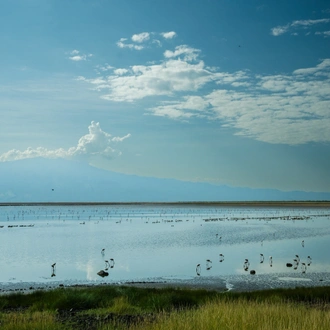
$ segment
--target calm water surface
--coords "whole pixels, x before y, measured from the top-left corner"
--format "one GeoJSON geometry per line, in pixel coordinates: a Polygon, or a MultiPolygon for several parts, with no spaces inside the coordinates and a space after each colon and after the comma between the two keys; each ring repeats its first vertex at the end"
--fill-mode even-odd
{"type": "Polygon", "coordinates": [[[255,270],[257,275],[268,274],[279,274],[283,280],[298,277],[308,280],[310,274],[330,274],[330,208],[238,207],[194,206],[126,206],[4,206],[0,207],[0,284],[27,282],[50,283],[56,281],[71,283],[85,283],[139,281],[150,281],[154,279],[172,279],[187,280],[199,278],[218,277],[245,276],[247,281],[252,277],[249,270],[255,270]],[[109,275],[103,278],[96,273],[104,269],[109,275]],[[292,263],[292,267],[287,267],[286,263],[292,263]]]}

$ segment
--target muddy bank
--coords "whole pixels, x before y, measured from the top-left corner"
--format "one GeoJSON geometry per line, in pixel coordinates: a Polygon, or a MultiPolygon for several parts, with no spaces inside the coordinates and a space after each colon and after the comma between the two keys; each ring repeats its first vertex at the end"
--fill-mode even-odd
{"type": "Polygon", "coordinates": [[[73,281],[33,283],[29,282],[7,283],[0,283],[0,294],[21,293],[28,293],[39,290],[50,290],[58,288],[71,288],[103,286],[131,286],[143,288],[165,288],[169,287],[176,288],[201,289],[212,290],[220,292],[235,291],[239,292],[281,288],[309,287],[324,286],[330,286],[330,273],[314,273],[290,275],[282,273],[276,274],[236,275],[224,277],[220,276],[214,277],[197,277],[189,279],[156,278],[142,279],[138,279],[134,281],[112,282],[71,282],[73,281]]]}

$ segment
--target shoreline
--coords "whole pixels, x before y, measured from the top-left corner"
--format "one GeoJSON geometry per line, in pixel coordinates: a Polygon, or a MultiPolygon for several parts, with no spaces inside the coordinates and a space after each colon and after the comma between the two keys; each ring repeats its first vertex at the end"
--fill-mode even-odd
{"type": "Polygon", "coordinates": [[[121,206],[119,205],[128,206],[193,206],[208,206],[241,207],[330,207],[330,201],[325,200],[319,201],[315,200],[295,200],[293,201],[185,201],[157,202],[0,202],[0,207],[11,206],[121,206]]]}
{"type": "Polygon", "coordinates": [[[173,288],[176,289],[201,289],[210,291],[225,292],[231,291],[236,292],[246,292],[285,288],[308,287],[330,286],[330,273],[322,273],[295,274],[291,276],[286,273],[246,275],[219,276],[213,277],[196,277],[189,279],[153,278],[111,282],[65,281],[41,282],[0,282],[0,295],[5,295],[15,293],[20,293],[27,294],[39,290],[46,291],[61,288],[80,288],[106,286],[131,286],[140,288],[151,289],[173,288]]]}

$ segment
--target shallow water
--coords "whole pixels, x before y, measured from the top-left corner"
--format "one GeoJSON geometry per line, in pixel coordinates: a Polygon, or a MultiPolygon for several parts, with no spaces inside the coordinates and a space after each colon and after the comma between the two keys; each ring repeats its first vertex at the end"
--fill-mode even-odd
{"type": "Polygon", "coordinates": [[[132,281],[173,280],[182,280],[186,281],[221,277],[227,280],[236,277],[248,281],[255,281],[249,270],[255,270],[257,275],[278,275],[280,281],[310,280],[309,274],[317,275],[330,273],[330,208],[228,207],[202,206],[175,206],[151,205],[133,206],[115,206],[0,206],[0,284],[31,282],[42,283],[60,282],[65,283],[112,283],[132,281]],[[103,278],[96,273],[104,269],[109,275],[103,278]],[[286,263],[292,263],[293,267],[287,267],[286,263]]]}

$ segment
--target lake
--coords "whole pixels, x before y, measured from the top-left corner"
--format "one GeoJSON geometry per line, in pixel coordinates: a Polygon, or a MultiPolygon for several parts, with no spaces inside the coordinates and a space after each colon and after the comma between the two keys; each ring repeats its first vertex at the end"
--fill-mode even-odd
{"type": "Polygon", "coordinates": [[[24,284],[53,285],[60,283],[67,285],[80,284],[143,282],[184,283],[222,283],[228,289],[250,284],[256,288],[309,285],[330,285],[330,207],[292,207],[216,205],[145,204],[147,205],[52,205],[0,206],[0,288],[17,287],[24,284]],[[97,274],[101,271],[105,272],[106,277],[97,274]],[[255,275],[251,274],[251,270],[255,271],[255,275]]]}

